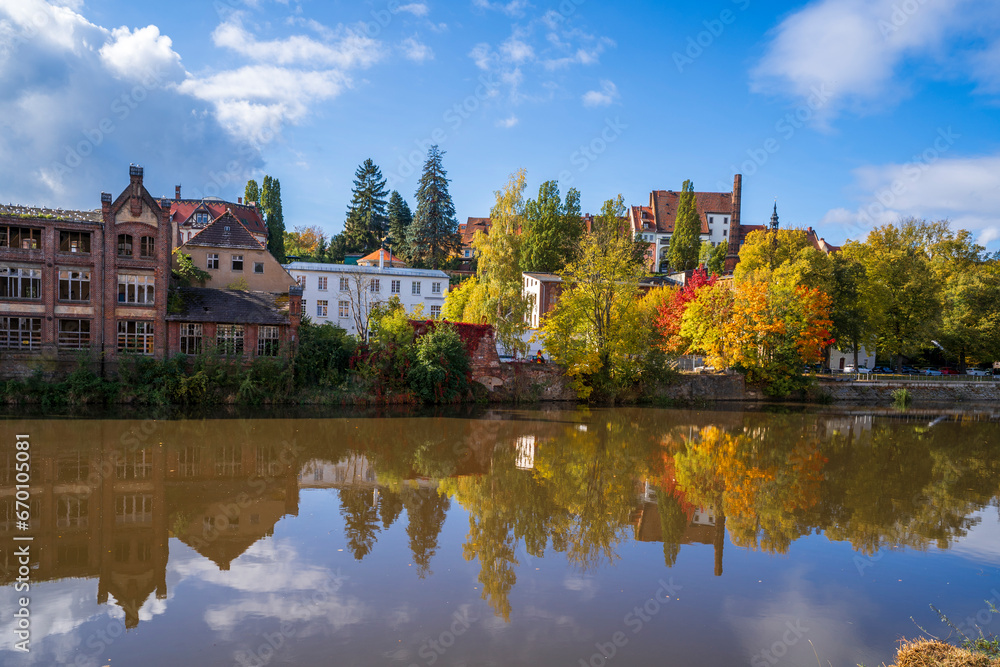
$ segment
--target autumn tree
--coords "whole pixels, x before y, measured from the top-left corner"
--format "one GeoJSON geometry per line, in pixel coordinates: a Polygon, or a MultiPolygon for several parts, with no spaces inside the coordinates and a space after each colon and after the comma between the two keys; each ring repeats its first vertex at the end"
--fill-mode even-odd
{"type": "Polygon", "coordinates": [[[683,318],[687,305],[697,297],[699,291],[705,287],[714,286],[717,280],[717,276],[708,277],[707,272],[700,270],[696,270],[689,281],[681,288],[673,292],[670,299],[661,305],[658,309],[654,321],[654,325],[659,334],[660,346],[666,353],[674,355],[685,354],[691,341],[681,336],[681,327],[683,318]]]}
{"type": "Polygon", "coordinates": [[[470,321],[484,321],[494,326],[497,338],[506,349],[524,354],[528,350],[522,336],[528,329],[527,317],[531,307],[530,297],[523,292],[521,268],[523,241],[520,231],[524,210],[523,194],[526,175],[523,169],[511,175],[505,189],[495,192],[496,200],[490,214],[492,226],[488,235],[477,231],[472,242],[478,257],[476,296],[471,302],[476,306],[470,321]]]}
{"type": "Polygon", "coordinates": [[[624,386],[636,379],[642,357],[648,350],[643,332],[649,324],[640,321],[637,299],[640,279],[644,274],[643,261],[636,257],[635,246],[627,229],[622,228],[619,222],[624,211],[624,199],[619,195],[616,199],[605,202],[601,215],[595,220],[594,231],[582,240],[576,259],[569,264],[562,273],[563,290],[559,301],[546,318],[542,330],[545,346],[554,360],[566,366],[581,397],[588,397],[595,384],[610,389],[624,386]]]}
{"type": "Polygon", "coordinates": [[[734,270],[734,279],[738,282],[747,280],[784,282],[787,286],[804,285],[829,292],[832,275],[831,261],[827,255],[812,245],[805,230],[797,229],[780,229],[752,232],[747,236],[744,244],[739,251],[739,262],[734,270]]]}
{"type": "Polygon", "coordinates": [[[525,204],[522,224],[523,246],[521,269],[527,272],[555,273],[561,270],[571,259],[584,230],[580,209],[580,193],[573,187],[567,193],[565,201],[561,201],[557,181],[546,181],[540,186],[537,200],[529,199],[525,204]]]}
{"type": "Polygon", "coordinates": [[[676,271],[685,271],[697,267],[700,247],[701,221],[697,211],[697,204],[692,182],[686,179],[682,186],[675,220],[674,229],[670,239],[670,245],[667,256],[670,265],[676,271]]]}

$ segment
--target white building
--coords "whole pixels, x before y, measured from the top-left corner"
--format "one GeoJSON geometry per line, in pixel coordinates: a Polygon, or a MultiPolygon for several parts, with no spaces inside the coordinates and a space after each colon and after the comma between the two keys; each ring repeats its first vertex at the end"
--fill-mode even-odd
{"type": "Polygon", "coordinates": [[[338,264],[294,262],[284,266],[303,289],[303,312],[316,324],[330,323],[340,326],[353,335],[366,335],[368,315],[375,304],[386,302],[394,296],[398,297],[408,313],[412,313],[421,305],[424,318],[439,319],[449,287],[448,275],[444,271],[403,268],[385,268],[338,264]]]}

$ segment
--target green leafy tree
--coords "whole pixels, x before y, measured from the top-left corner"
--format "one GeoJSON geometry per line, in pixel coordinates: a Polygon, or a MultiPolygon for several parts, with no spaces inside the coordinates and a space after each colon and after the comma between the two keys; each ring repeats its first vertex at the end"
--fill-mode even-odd
{"type": "Polygon", "coordinates": [[[760,282],[777,281],[791,287],[802,285],[818,288],[827,292],[831,291],[832,271],[831,261],[827,255],[813,246],[804,229],[780,229],[750,232],[739,252],[740,260],[734,271],[734,279],[738,282],[753,280],[760,282]]]}
{"type": "Polygon", "coordinates": [[[530,297],[523,292],[521,270],[523,239],[520,230],[524,209],[523,192],[525,188],[525,171],[522,169],[512,175],[504,189],[495,192],[496,201],[491,210],[491,227],[488,235],[477,230],[473,242],[478,258],[476,297],[468,297],[479,312],[473,312],[471,321],[485,321],[494,327],[497,338],[505,348],[525,354],[527,349],[522,337],[528,327],[527,318],[531,305],[530,297]]]}
{"type": "Polygon", "coordinates": [[[450,324],[445,323],[435,327],[417,340],[413,365],[409,371],[409,383],[414,392],[426,402],[431,403],[450,402],[462,394],[467,388],[467,376],[469,368],[469,355],[460,336],[450,324]]]}
{"type": "Polygon", "coordinates": [[[697,210],[696,198],[691,181],[685,180],[682,186],[673,232],[670,239],[670,245],[667,255],[668,260],[673,270],[684,271],[697,267],[700,247],[701,222],[697,210]]]}
{"type": "Polygon", "coordinates": [[[723,241],[714,247],[714,248],[705,266],[712,275],[722,275],[725,271],[725,261],[728,254],[728,241],[723,241]]]}
{"type": "Polygon", "coordinates": [[[249,205],[255,202],[260,203],[260,189],[258,183],[253,178],[246,183],[245,190],[244,200],[247,205],[249,205]]]}
{"type": "Polygon", "coordinates": [[[620,194],[617,199],[605,202],[601,215],[595,221],[593,232],[583,238],[575,260],[561,273],[564,288],[559,302],[546,318],[542,330],[545,347],[556,362],[566,366],[580,397],[587,398],[595,387],[611,391],[625,386],[636,379],[643,355],[649,351],[647,330],[652,323],[642,321],[638,300],[639,279],[645,274],[641,257],[637,257],[631,235],[618,223],[625,208],[620,194]]]}
{"type": "Polygon", "coordinates": [[[864,266],[846,253],[837,253],[832,258],[832,287],[830,291],[831,303],[830,313],[832,322],[831,333],[840,350],[853,350],[855,368],[859,367],[859,352],[862,345],[869,349],[874,345],[868,314],[868,308],[865,302],[864,285],[866,280],[864,266]]]}
{"type": "Polygon", "coordinates": [[[268,231],[268,240],[267,244],[268,250],[280,263],[286,263],[286,255],[284,246],[285,234],[279,179],[265,176],[260,194],[261,202],[261,208],[265,216],[265,220],[268,231]]]}
{"type": "Polygon", "coordinates": [[[522,271],[552,273],[562,270],[571,259],[578,243],[584,232],[584,226],[580,213],[579,192],[572,187],[567,194],[566,201],[561,202],[558,181],[546,181],[540,186],[537,200],[530,199],[525,203],[521,232],[524,238],[521,265],[522,271]]]}
{"type": "Polygon", "coordinates": [[[478,287],[478,280],[474,277],[465,280],[457,287],[449,292],[446,296],[444,305],[442,309],[442,318],[452,321],[463,321],[466,309],[472,295],[478,287]]]}
{"type": "Polygon", "coordinates": [[[461,237],[458,231],[458,224],[452,199],[448,191],[447,172],[443,169],[442,160],[444,154],[435,144],[429,150],[416,195],[416,212],[408,233],[411,261],[436,269],[461,248],[461,237]]]}
{"type": "Polygon", "coordinates": [[[352,200],[348,208],[344,231],[347,248],[352,252],[370,252],[377,249],[388,230],[388,219],[386,213],[387,201],[386,180],[382,175],[380,168],[370,159],[366,159],[356,170],[352,193],[352,200]]]}
{"type": "Polygon", "coordinates": [[[174,271],[180,284],[184,286],[190,286],[196,283],[203,286],[211,277],[210,273],[197,267],[194,263],[190,255],[182,252],[181,253],[179,248],[173,250],[174,260],[174,271]]]}
{"type": "Polygon", "coordinates": [[[388,204],[388,244],[394,254],[408,261],[410,256],[408,234],[413,218],[408,204],[397,191],[393,190],[390,196],[388,204]]]}

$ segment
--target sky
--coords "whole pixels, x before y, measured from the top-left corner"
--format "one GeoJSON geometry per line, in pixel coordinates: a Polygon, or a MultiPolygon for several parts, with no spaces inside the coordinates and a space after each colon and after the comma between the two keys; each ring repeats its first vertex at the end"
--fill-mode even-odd
{"type": "Polygon", "coordinates": [[[317,225],[330,235],[342,230],[356,168],[370,157],[411,206],[428,146],[440,145],[458,218],[485,217],[512,171],[527,169],[529,198],[546,179],[580,189],[583,211],[597,213],[604,201],[621,193],[628,205],[646,205],[652,189],[678,189],[689,178],[697,191],[730,191],[735,173],[743,174],[742,220],[746,225],[766,223],[776,200],[783,227],[815,227],[831,243],[863,238],[871,227],[909,217],[950,220],[992,250],[1000,249],[1000,4],[992,0],[815,0],[808,2],[726,0],[694,2],[573,0],[176,0],[166,4],[116,0],[0,0],[0,202],[77,209],[98,209],[102,190],[116,194],[126,188],[130,163],[144,166],[146,186],[154,196],[172,196],[178,183],[185,197],[218,196],[235,202],[248,179],[279,178],[286,229],[317,225]]]}

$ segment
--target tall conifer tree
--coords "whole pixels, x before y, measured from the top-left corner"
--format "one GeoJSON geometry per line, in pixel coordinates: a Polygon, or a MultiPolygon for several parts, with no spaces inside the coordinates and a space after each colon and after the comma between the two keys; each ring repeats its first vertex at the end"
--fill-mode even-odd
{"type": "Polygon", "coordinates": [[[683,184],[673,232],[667,257],[672,268],[676,271],[683,271],[697,267],[700,249],[701,222],[697,212],[696,201],[692,181],[686,180],[683,184]]]}
{"type": "Polygon", "coordinates": [[[459,251],[461,243],[454,206],[448,190],[448,180],[442,165],[443,152],[435,144],[428,150],[428,155],[416,194],[417,206],[413,222],[409,231],[411,258],[416,262],[437,268],[453,254],[459,251]]]}
{"type": "Polygon", "coordinates": [[[265,216],[265,221],[268,231],[267,250],[281,263],[285,263],[286,259],[284,243],[285,226],[283,220],[283,215],[280,191],[280,183],[278,179],[265,175],[260,193],[260,206],[265,216]]]}
{"type": "Polygon", "coordinates": [[[395,189],[390,196],[388,206],[388,224],[389,238],[388,243],[393,254],[409,261],[409,254],[408,232],[413,219],[411,211],[407,203],[395,189]]]}
{"type": "Polygon", "coordinates": [[[347,212],[347,218],[344,231],[349,252],[370,252],[378,248],[388,229],[388,219],[386,215],[386,180],[382,175],[380,168],[370,159],[366,159],[356,170],[351,203],[347,212]]]}

